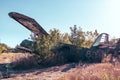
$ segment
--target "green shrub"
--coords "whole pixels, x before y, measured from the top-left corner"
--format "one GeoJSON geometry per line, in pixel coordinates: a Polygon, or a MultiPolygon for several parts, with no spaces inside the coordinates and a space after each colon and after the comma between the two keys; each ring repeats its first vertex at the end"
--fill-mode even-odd
{"type": "Polygon", "coordinates": [[[81,28],[77,28],[75,24],[73,28],[72,27],[70,28],[71,32],[70,36],[68,33],[64,34],[61,34],[59,30],[56,29],[50,30],[50,34],[46,36],[44,35],[40,36],[42,37],[37,37],[36,43],[35,46],[35,53],[38,54],[39,58],[39,64],[42,65],[54,64],[54,65],[67,63],[74,62],[79,62],[79,60],[85,60],[85,56],[86,58],[84,51],[85,53],[86,48],[84,47],[89,47],[92,43],[95,38],[96,38],[98,34],[96,30],[95,32],[90,31],[84,32],[81,28]],[[81,52],[81,49],[83,49],[85,50],[81,52]]]}

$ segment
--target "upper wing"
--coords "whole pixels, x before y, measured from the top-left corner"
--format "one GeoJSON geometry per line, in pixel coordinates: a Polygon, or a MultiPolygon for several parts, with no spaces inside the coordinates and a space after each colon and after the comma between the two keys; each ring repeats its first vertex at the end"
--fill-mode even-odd
{"type": "Polygon", "coordinates": [[[8,15],[15,20],[24,26],[35,34],[39,36],[45,35],[49,35],[48,34],[37,22],[33,19],[29,17],[19,13],[14,12],[10,12],[8,15]]]}

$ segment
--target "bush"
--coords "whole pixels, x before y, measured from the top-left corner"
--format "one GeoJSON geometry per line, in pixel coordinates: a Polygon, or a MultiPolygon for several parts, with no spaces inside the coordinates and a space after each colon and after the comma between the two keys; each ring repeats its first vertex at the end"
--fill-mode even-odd
{"type": "Polygon", "coordinates": [[[9,48],[6,44],[2,43],[0,43],[0,53],[6,52],[9,48]]]}
{"type": "Polygon", "coordinates": [[[26,54],[19,55],[15,57],[12,59],[12,63],[10,65],[13,69],[17,70],[21,70],[26,69],[35,68],[39,66],[37,61],[38,59],[39,58],[35,55],[31,55],[33,54],[26,53],[26,54]]]}
{"type": "Polygon", "coordinates": [[[62,56],[64,58],[65,62],[65,63],[78,62],[80,59],[80,49],[76,48],[77,47],[69,44],[65,44],[61,43],[62,44],[58,44],[60,45],[54,49],[54,53],[56,53],[56,55],[62,56]]]}
{"type": "Polygon", "coordinates": [[[50,64],[51,66],[51,64],[55,65],[74,62],[79,62],[79,60],[85,60],[85,56],[86,57],[83,52],[85,52],[85,48],[84,51],[80,52],[82,48],[89,47],[92,43],[93,41],[97,36],[98,35],[97,30],[94,32],[89,31],[85,32],[81,30],[83,29],[79,28],[77,28],[75,24],[73,28],[72,27],[70,28],[71,32],[71,34],[70,35],[66,33],[67,34],[61,34],[60,31],[56,29],[50,30],[50,34],[46,36],[44,35],[40,36],[42,37],[37,37],[37,38],[35,46],[35,53],[38,54],[39,58],[39,64],[42,65],[46,65],[50,64]]]}

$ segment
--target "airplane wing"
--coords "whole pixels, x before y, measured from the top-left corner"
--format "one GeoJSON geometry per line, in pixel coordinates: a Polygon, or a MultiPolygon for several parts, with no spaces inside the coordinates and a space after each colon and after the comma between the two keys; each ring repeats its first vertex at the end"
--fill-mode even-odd
{"type": "Polygon", "coordinates": [[[8,15],[15,20],[21,24],[29,30],[31,31],[36,35],[40,36],[44,35],[48,35],[48,33],[41,27],[42,26],[38,24],[34,19],[22,14],[15,12],[10,12],[8,15]]]}

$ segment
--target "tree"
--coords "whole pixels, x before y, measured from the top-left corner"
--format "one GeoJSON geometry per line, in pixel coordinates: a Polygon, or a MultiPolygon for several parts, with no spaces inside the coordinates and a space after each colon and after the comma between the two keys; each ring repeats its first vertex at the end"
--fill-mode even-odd
{"type": "Polygon", "coordinates": [[[46,36],[44,34],[42,37],[38,37],[36,43],[35,52],[39,55],[40,59],[39,58],[40,62],[39,60],[40,64],[44,64],[46,60],[47,60],[54,55],[51,51],[51,49],[52,49],[57,46],[57,44],[60,40],[60,34],[59,30],[55,29],[51,30],[50,29],[50,34],[46,36]]]}
{"type": "Polygon", "coordinates": [[[50,43],[52,46],[53,47],[57,46],[57,43],[60,42],[61,36],[60,31],[57,29],[52,29],[54,30],[50,30],[50,36],[49,34],[50,38],[50,43]]]}
{"type": "Polygon", "coordinates": [[[52,63],[56,65],[56,64],[61,63],[61,64],[67,62],[76,61],[74,60],[78,61],[79,61],[80,57],[81,59],[83,58],[82,54],[80,54],[81,49],[84,49],[84,53],[86,49],[82,48],[85,47],[86,48],[90,47],[93,42],[98,35],[98,33],[96,29],[94,32],[90,31],[85,32],[84,30],[83,32],[81,27],[77,28],[77,27],[75,24],[74,27],[70,27],[71,33],[72,34],[64,33],[66,34],[61,34],[59,30],[57,29],[50,30],[49,36],[48,34],[47,36],[43,35],[42,37],[37,37],[36,45],[35,50],[37,54],[38,54],[40,59],[39,58],[39,63],[42,64],[52,64],[52,63]],[[74,56],[74,59],[73,58],[74,56]]]}
{"type": "Polygon", "coordinates": [[[83,43],[85,39],[84,34],[84,32],[83,32],[81,27],[77,28],[77,26],[75,24],[74,27],[70,27],[71,32],[71,36],[69,38],[72,44],[80,48],[81,46],[82,48],[82,43],[83,43]]]}
{"type": "Polygon", "coordinates": [[[99,34],[97,30],[93,31],[95,32],[89,31],[88,31],[84,33],[85,39],[85,41],[82,46],[85,47],[90,48],[92,44],[95,40],[96,38],[99,34]]]}
{"type": "Polygon", "coordinates": [[[62,35],[60,40],[61,40],[62,43],[71,44],[70,40],[69,39],[69,35],[70,34],[66,33],[62,35]]]}

